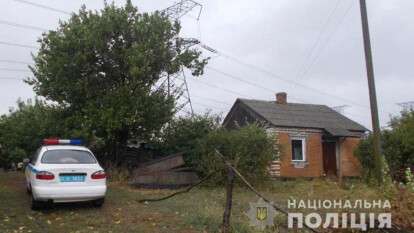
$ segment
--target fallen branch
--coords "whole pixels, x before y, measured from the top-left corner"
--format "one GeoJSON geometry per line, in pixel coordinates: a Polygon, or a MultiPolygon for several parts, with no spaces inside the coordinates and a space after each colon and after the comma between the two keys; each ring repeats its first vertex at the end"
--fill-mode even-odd
{"type": "MultiPolygon", "coordinates": [[[[215,151],[218,156],[223,160],[226,165],[227,166],[232,169],[237,176],[242,180],[249,189],[262,199],[269,204],[274,208],[280,212],[286,215],[288,215],[288,212],[285,210],[279,207],[274,204],[269,200],[257,191],[245,178],[240,172],[227,161],[226,160],[224,156],[216,149],[215,151]]],[[[315,233],[317,233],[319,232],[305,224],[303,225],[309,230],[315,233]]]]}
{"type": "Polygon", "coordinates": [[[174,193],[161,198],[147,199],[141,199],[137,201],[140,203],[149,202],[153,202],[165,200],[175,196],[179,194],[186,193],[190,191],[195,187],[201,184],[211,178],[212,176],[215,172],[214,172],[212,173],[211,173],[198,182],[192,185],[185,189],[174,193]]]}

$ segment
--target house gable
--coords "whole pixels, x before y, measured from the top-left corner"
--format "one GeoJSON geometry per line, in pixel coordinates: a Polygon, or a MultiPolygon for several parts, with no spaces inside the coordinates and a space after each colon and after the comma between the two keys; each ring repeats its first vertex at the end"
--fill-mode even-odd
{"type": "Polygon", "coordinates": [[[238,99],[236,101],[227,115],[224,120],[222,125],[226,128],[230,129],[234,129],[240,126],[246,126],[244,125],[260,122],[258,123],[268,124],[268,122],[264,118],[254,111],[248,106],[238,99]]]}

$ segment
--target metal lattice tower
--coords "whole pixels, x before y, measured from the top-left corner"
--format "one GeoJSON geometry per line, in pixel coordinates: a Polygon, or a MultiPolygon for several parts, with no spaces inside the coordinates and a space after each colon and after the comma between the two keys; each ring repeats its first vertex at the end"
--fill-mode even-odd
{"type": "MultiPolygon", "coordinates": [[[[192,108],[191,98],[185,73],[182,68],[178,74],[173,75],[167,75],[166,80],[160,85],[165,85],[165,81],[167,86],[168,94],[174,96],[178,104],[177,112],[181,111],[190,114],[191,116],[194,115],[193,106],[192,108]],[[189,111],[186,111],[186,106],[189,106],[189,111]]],[[[173,5],[161,11],[165,15],[172,21],[177,21],[183,16],[192,11],[198,8],[198,13],[196,19],[198,22],[203,6],[199,3],[192,0],[181,0],[173,5]]],[[[200,40],[193,38],[187,38],[182,41],[184,49],[187,49],[195,45],[200,44],[200,40]]]]}
{"type": "Polygon", "coordinates": [[[203,7],[200,3],[192,0],[181,0],[173,5],[161,11],[162,12],[169,18],[173,20],[178,20],[183,16],[191,11],[196,8],[199,8],[198,14],[196,18],[198,21],[203,7]]]}
{"type": "Polygon", "coordinates": [[[414,101],[409,101],[407,102],[397,103],[397,106],[398,104],[401,108],[402,106],[403,111],[414,111],[414,101]]]}

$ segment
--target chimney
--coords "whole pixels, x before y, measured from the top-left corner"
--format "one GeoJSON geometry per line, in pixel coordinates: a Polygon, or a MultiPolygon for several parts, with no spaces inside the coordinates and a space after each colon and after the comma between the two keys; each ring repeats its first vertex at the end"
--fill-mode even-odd
{"type": "Polygon", "coordinates": [[[279,104],[287,104],[287,93],[285,92],[278,92],[280,93],[276,93],[276,103],[279,104]]]}

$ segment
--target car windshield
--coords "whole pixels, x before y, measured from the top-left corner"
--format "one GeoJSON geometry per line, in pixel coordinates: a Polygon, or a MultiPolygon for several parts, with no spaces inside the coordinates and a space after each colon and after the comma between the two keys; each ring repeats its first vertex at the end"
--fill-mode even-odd
{"type": "Polygon", "coordinates": [[[96,159],[94,157],[90,152],[81,150],[70,150],[64,149],[66,150],[50,150],[45,152],[42,157],[41,162],[47,164],[92,164],[96,163],[96,159]]]}

